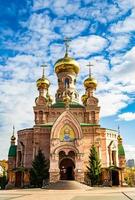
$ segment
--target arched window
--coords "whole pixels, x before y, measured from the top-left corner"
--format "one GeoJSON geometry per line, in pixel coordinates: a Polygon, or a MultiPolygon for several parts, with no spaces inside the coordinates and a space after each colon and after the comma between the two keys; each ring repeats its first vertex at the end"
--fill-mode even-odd
{"type": "Polygon", "coordinates": [[[73,151],[69,151],[68,156],[74,159],[75,159],[75,152],[73,151]]]}
{"type": "Polygon", "coordinates": [[[59,154],[59,160],[60,160],[66,156],[64,151],[60,151],[59,154]]]}
{"type": "Polygon", "coordinates": [[[37,120],[37,112],[35,112],[35,123],[37,120]]]}
{"type": "Polygon", "coordinates": [[[22,159],[22,155],[21,151],[18,151],[18,166],[22,165],[21,164],[22,159]]]}
{"type": "Polygon", "coordinates": [[[95,112],[93,110],[91,113],[91,119],[92,123],[95,123],[95,112]]]}
{"type": "Polygon", "coordinates": [[[116,151],[112,151],[112,164],[115,165],[116,165],[116,151]]]}
{"type": "Polygon", "coordinates": [[[39,122],[42,123],[43,121],[43,111],[39,111],[39,122]]]}
{"type": "Polygon", "coordinates": [[[69,88],[69,78],[65,78],[65,82],[64,80],[65,87],[69,88]]]}

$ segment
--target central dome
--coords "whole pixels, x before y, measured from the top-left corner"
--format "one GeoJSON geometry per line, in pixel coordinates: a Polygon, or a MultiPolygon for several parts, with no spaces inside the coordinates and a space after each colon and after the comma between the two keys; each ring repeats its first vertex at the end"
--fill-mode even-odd
{"type": "Polygon", "coordinates": [[[75,72],[77,74],[79,73],[80,67],[77,61],[74,60],[74,58],[72,58],[67,55],[65,55],[64,58],[59,59],[55,64],[54,66],[55,70],[55,71],[57,74],[61,72],[75,72]]]}

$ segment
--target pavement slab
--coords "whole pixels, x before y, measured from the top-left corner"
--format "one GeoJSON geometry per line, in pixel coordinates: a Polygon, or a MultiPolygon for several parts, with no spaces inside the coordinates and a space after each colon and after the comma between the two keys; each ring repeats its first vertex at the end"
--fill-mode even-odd
{"type": "Polygon", "coordinates": [[[57,184],[55,186],[56,188],[54,189],[54,184],[52,188],[46,189],[38,189],[40,188],[32,189],[26,189],[6,190],[0,190],[0,200],[135,200],[135,188],[114,187],[106,187],[104,188],[100,187],[96,187],[92,188],[87,186],[88,187],[84,187],[85,185],[72,182],[71,185],[68,181],[68,190],[64,188],[66,184],[62,183],[63,187],[63,189],[60,189],[57,187],[61,185],[57,184]],[[70,186],[75,187],[71,189],[70,190],[70,186]]]}

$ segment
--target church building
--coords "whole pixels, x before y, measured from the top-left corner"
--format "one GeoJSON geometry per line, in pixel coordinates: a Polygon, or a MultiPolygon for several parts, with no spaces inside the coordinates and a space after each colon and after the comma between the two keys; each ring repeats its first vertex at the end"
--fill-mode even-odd
{"type": "Polygon", "coordinates": [[[82,103],[79,102],[79,94],[76,87],[77,77],[80,67],[78,62],[73,58],[68,55],[68,50],[66,49],[65,56],[57,61],[54,66],[54,70],[56,74],[58,85],[55,95],[55,102],[49,92],[50,80],[45,76],[43,68],[43,72],[42,77],[37,80],[38,97],[35,100],[35,104],[33,108],[35,119],[33,127],[24,129],[17,132],[18,137],[16,146],[16,139],[13,132],[11,139],[11,143],[8,156],[8,174],[9,182],[8,184],[17,187],[29,185],[29,172],[34,158],[40,148],[44,154],[46,159],[49,159],[50,163],[49,174],[49,178],[50,182],[56,182],[60,180],[75,180],[79,182],[87,182],[86,172],[87,173],[88,160],[90,149],[93,144],[95,145],[101,162],[102,171],[101,176],[102,183],[108,182],[114,185],[122,185],[124,181],[125,155],[121,137],[118,131],[101,127],[99,120],[100,108],[98,104],[99,100],[95,97],[94,92],[97,87],[97,82],[90,72],[89,75],[84,82],[84,95],[82,95],[82,103]]]}

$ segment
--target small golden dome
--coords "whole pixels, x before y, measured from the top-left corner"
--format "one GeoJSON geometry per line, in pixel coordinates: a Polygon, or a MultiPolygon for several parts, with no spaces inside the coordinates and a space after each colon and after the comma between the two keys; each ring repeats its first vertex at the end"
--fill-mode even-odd
{"type": "Polygon", "coordinates": [[[93,77],[88,77],[84,82],[84,83],[85,88],[91,88],[96,89],[97,85],[97,83],[96,79],[92,78],[93,77]]]}
{"type": "Polygon", "coordinates": [[[121,138],[120,133],[117,138],[119,140],[117,141],[122,141],[122,136],[121,138]]]}
{"type": "Polygon", "coordinates": [[[72,58],[67,55],[67,54],[63,57],[65,58],[60,59],[56,62],[54,66],[55,70],[55,71],[57,74],[61,72],[75,72],[77,74],[79,73],[80,67],[77,61],[76,61],[72,58]]]}
{"type": "Polygon", "coordinates": [[[50,85],[50,83],[48,79],[43,76],[42,78],[38,79],[36,83],[37,83],[38,90],[40,88],[44,89],[48,89],[50,85]]]}
{"type": "Polygon", "coordinates": [[[84,104],[85,104],[88,98],[89,97],[85,94],[83,95],[82,95],[81,99],[83,103],[84,104]]]}

